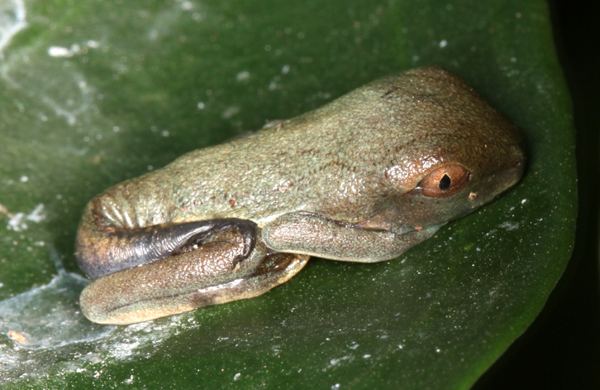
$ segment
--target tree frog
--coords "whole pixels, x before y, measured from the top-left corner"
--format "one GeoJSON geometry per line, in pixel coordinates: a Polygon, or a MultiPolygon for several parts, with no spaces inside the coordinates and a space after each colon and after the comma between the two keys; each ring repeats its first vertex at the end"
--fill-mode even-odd
{"type": "Polygon", "coordinates": [[[318,109],[286,121],[275,121],[252,135],[184,155],[166,167],[114,186],[90,201],[84,212],[77,235],[76,254],[81,269],[94,281],[82,291],[80,302],[84,315],[92,321],[107,324],[128,324],[188,311],[200,307],[257,296],[286,281],[300,271],[311,255],[334,260],[371,263],[393,259],[432,235],[445,223],[470,213],[514,185],[522,175],[526,161],[520,131],[499,114],[457,76],[438,67],[425,67],[386,77],[363,86],[318,109]]]}

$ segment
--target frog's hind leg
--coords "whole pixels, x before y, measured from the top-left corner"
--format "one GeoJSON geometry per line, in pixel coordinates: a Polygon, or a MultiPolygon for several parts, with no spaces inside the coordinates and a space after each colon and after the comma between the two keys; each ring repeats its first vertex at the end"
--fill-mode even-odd
{"type": "Polygon", "coordinates": [[[212,237],[204,244],[196,250],[171,256],[142,267],[133,268],[103,277],[95,281],[83,290],[80,301],[84,315],[93,322],[108,324],[129,324],[181,313],[202,307],[255,297],[288,280],[303,268],[308,260],[309,256],[278,253],[267,254],[266,246],[259,243],[246,260],[234,266],[235,258],[243,253],[243,238],[240,233],[233,231],[224,231],[212,237]]]}
{"type": "Polygon", "coordinates": [[[156,225],[140,228],[119,228],[112,226],[106,226],[98,222],[100,218],[94,212],[93,208],[88,206],[81,221],[76,240],[76,255],[80,267],[90,278],[95,279],[116,272],[151,263],[175,254],[182,254],[194,250],[200,246],[204,240],[224,230],[235,230],[241,233],[244,243],[244,249],[235,260],[233,266],[248,256],[252,251],[256,243],[257,225],[252,221],[233,218],[156,225]]]}

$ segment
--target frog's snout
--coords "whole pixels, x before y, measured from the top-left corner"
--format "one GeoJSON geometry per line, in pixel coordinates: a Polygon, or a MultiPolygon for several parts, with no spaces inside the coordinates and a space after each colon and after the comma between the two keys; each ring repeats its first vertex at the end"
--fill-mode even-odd
{"type": "Polygon", "coordinates": [[[505,165],[504,171],[499,176],[502,178],[499,181],[500,186],[498,188],[496,196],[507,190],[519,182],[525,170],[526,166],[526,160],[524,152],[520,148],[515,151],[514,156],[508,160],[508,164],[505,165]]]}

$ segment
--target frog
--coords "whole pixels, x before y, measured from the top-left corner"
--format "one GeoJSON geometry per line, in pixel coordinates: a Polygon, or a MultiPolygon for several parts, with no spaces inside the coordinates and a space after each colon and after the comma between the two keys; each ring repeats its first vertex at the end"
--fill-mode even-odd
{"type": "Polygon", "coordinates": [[[76,238],[76,258],[81,269],[92,281],[79,296],[82,312],[91,322],[122,325],[146,321],[209,306],[259,296],[294,277],[307,263],[311,256],[346,262],[373,263],[395,259],[414,246],[433,236],[442,226],[487,204],[516,184],[524,173],[526,159],[523,137],[519,128],[511,123],[454,73],[438,67],[422,67],[378,79],[354,90],[321,107],[288,120],[272,121],[259,131],[222,144],[189,152],[166,166],[113,186],[90,201],[84,210],[76,238]]]}

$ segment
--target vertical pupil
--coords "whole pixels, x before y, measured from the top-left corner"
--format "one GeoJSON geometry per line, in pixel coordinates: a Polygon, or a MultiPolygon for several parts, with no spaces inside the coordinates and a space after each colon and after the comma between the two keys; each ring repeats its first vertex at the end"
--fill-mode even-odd
{"type": "Polygon", "coordinates": [[[446,174],[444,174],[439,183],[439,186],[440,190],[444,191],[451,187],[451,178],[446,174]]]}

